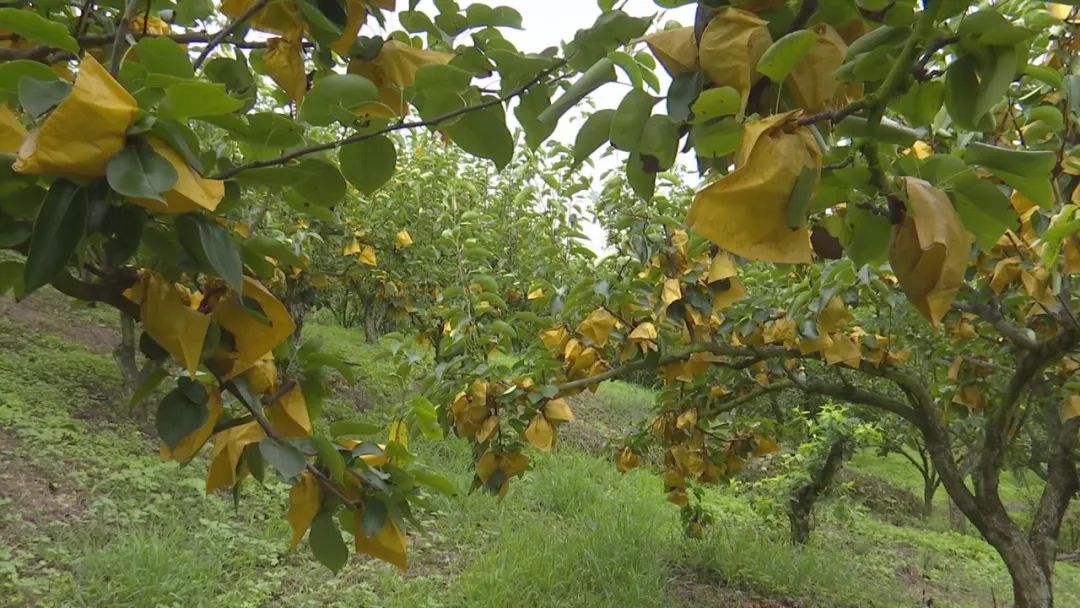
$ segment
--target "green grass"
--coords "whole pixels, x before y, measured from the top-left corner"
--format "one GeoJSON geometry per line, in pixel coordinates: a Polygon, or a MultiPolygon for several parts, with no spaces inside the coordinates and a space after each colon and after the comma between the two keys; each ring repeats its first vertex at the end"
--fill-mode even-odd
{"type": "MultiPolygon", "coordinates": [[[[599,446],[651,415],[653,393],[630,384],[612,383],[572,404],[580,421],[566,427],[554,454],[533,453],[534,467],[501,502],[481,493],[434,499],[438,513],[423,516],[424,530],[410,530],[410,572],[404,575],[387,565],[358,556],[336,577],[315,564],[304,547],[287,553],[288,529],[283,519],[286,487],[249,483],[237,510],[228,494],[205,496],[202,489],[206,463],[200,458],[184,469],[158,459],[148,423],[116,400],[117,372],[108,354],[0,315],[0,426],[18,466],[7,467],[23,477],[0,476],[0,483],[26,483],[33,492],[0,493],[0,606],[155,608],[176,606],[305,607],[339,606],[406,607],[636,607],[745,606],[750,597],[796,601],[809,608],[897,608],[918,605],[926,592],[939,608],[989,606],[991,590],[1001,604],[1009,598],[1007,574],[993,551],[981,539],[923,527],[889,525],[841,495],[820,505],[817,530],[806,548],[788,545],[784,522],[756,511],[756,502],[737,485],[709,488],[705,500],[718,517],[701,541],[681,535],[677,509],[665,502],[657,474],[643,469],[620,476],[599,446]]],[[[326,347],[356,363],[365,391],[342,387],[335,404],[342,415],[356,409],[378,410],[400,396],[401,387],[387,380],[389,365],[378,345],[368,345],[354,332],[316,324],[308,328],[326,347]]],[[[471,477],[470,447],[462,441],[427,442],[416,438],[414,448],[420,460],[466,489],[471,477]]],[[[898,459],[878,459],[863,453],[852,466],[902,488],[919,489],[917,473],[898,459]]],[[[1057,574],[1059,605],[1080,605],[1080,568],[1062,563],[1057,574]]]]}

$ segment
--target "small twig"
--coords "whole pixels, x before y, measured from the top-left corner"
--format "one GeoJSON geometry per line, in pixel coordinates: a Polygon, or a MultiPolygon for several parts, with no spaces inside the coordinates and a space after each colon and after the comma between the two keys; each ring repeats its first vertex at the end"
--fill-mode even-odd
{"type": "Polygon", "coordinates": [[[223,40],[234,32],[256,13],[263,9],[269,2],[269,0],[258,0],[236,19],[210,39],[199,55],[193,63],[193,69],[197,71],[209,55],[223,40]]]}
{"type": "Polygon", "coordinates": [[[365,133],[360,133],[335,141],[313,145],[296,149],[274,158],[252,162],[232,168],[212,176],[212,179],[225,180],[245,171],[261,168],[283,165],[294,159],[314,153],[338,148],[342,146],[366,140],[392,132],[435,126],[462,115],[504,103],[522,95],[549,75],[561,67],[564,62],[559,63],[543,71],[530,81],[509,94],[474,105],[461,108],[427,120],[413,121],[402,121],[379,130],[365,133]]]}
{"type": "Polygon", "coordinates": [[[123,57],[126,44],[125,38],[130,29],[129,26],[130,21],[134,16],[138,6],[137,0],[128,0],[120,21],[117,26],[112,45],[109,72],[115,77],[119,72],[123,57]]]}

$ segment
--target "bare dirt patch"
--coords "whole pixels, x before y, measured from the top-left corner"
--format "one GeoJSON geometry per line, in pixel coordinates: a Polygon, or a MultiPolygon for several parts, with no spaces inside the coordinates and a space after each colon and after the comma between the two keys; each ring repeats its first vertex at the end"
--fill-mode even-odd
{"type": "Polygon", "coordinates": [[[120,335],[117,329],[103,322],[88,311],[79,310],[72,307],[69,300],[60,294],[49,290],[43,290],[18,303],[7,297],[0,297],[0,315],[30,329],[49,333],[83,344],[96,353],[110,353],[119,342],[120,335]]]}
{"type": "Polygon", "coordinates": [[[806,608],[803,604],[794,600],[762,598],[746,592],[728,587],[722,579],[714,573],[695,569],[677,568],[667,583],[669,591],[688,606],[712,606],[730,608],[806,608]]]}
{"type": "MultiPolygon", "coordinates": [[[[18,438],[0,428],[0,495],[11,502],[6,508],[18,514],[21,521],[33,524],[76,521],[83,515],[87,505],[86,498],[62,479],[52,475],[35,466],[26,458],[17,455],[18,438]]],[[[0,535],[4,528],[0,524],[0,535]]],[[[17,521],[13,526],[18,527],[17,521]]]]}

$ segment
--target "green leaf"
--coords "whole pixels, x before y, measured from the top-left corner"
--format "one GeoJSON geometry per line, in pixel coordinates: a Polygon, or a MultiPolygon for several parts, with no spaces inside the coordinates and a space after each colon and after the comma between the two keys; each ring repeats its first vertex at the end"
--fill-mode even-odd
{"type": "Polygon", "coordinates": [[[18,88],[19,103],[25,111],[35,118],[44,114],[60,103],[71,91],[72,85],[62,80],[38,80],[29,77],[25,77],[20,80],[18,88]]]}
{"type": "Polygon", "coordinates": [[[16,8],[0,8],[0,28],[30,40],[36,42],[75,53],[79,51],[79,45],[75,38],[70,35],[67,28],[63,23],[45,18],[32,10],[24,10],[16,8]]]}
{"type": "Polygon", "coordinates": [[[685,121],[690,117],[692,105],[702,92],[703,80],[702,72],[697,70],[692,70],[678,74],[671,79],[666,100],[666,106],[668,114],[672,119],[681,122],[685,121]]]}
{"type": "Polygon", "coordinates": [[[794,230],[806,225],[808,211],[812,196],[814,186],[818,173],[813,167],[804,166],[796,179],[787,205],[788,227],[794,230]]]}
{"type": "Polygon", "coordinates": [[[741,94],[735,88],[728,86],[723,86],[703,91],[692,106],[693,123],[699,123],[714,119],[739,113],[742,103],[741,94]]]}
{"type": "Polygon", "coordinates": [[[324,466],[330,471],[330,475],[332,480],[339,483],[343,482],[345,470],[345,462],[339,450],[335,447],[333,443],[324,437],[318,435],[310,437],[324,466]]]}
{"type": "Polygon", "coordinates": [[[613,147],[620,150],[632,152],[637,151],[645,124],[651,113],[653,107],[658,99],[639,89],[631,89],[620,103],[613,116],[609,138],[613,147]]]}
{"type": "Polygon", "coordinates": [[[454,483],[448,479],[439,475],[419,470],[412,470],[411,472],[417,481],[446,496],[454,496],[459,493],[458,489],[454,483]]]}
{"type": "Polygon", "coordinates": [[[12,248],[22,244],[32,235],[33,227],[31,223],[19,221],[10,221],[10,218],[5,218],[4,224],[0,224],[0,248],[12,248]]]}
{"type": "Polygon", "coordinates": [[[370,80],[355,74],[335,74],[318,79],[305,96],[299,112],[299,118],[307,123],[318,126],[326,126],[336,121],[346,125],[351,124],[357,120],[356,110],[369,103],[379,101],[378,92],[375,86],[370,80]]]}
{"type": "Polygon", "coordinates": [[[0,261],[0,295],[4,295],[10,292],[17,299],[23,298],[23,286],[24,264],[21,262],[13,260],[7,260],[5,261],[0,261]]]}
{"type": "MultiPolygon", "coordinates": [[[[906,146],[910,146],[921,137],[921,132],[904,126],[899,123],[883,118],[875,130],[874,137],[878,142],[906,146]]],[[[836,129],[837,134],[854,138],[860,137],[864,138],[868,136],[867,120],[861,117],[853,116],[847,116],[837,124],[836,129]]]]}
{"type": "Polygon", "coordinates": [[[203,269],[223,278],[236,294],[242,293],[243,285],[243,267],[239,250],[230,235],[227,229],[211,219],[200,214],[188,213],[180,216],[175,220],[179,240],[187,252],[199,262],[203,269]]]}
{"type": "Polygon", "coordinates": [[[640,155],[635,152],[630,154],[626,164],[627,181],[636,195],[644,201],[649,202],[654,197],[655,189],[656,173],[647,171],[640,155]]]}
{"type": "Polygon", "coordinates": [[[976,122],[1004,98],[1016,73],[1016,52],[1011,48],[1004,48],[995,53],[992,68],[985,70],[980,70],[980,88],[976,99],[974,108],[975,114],[974,118],[976,122]]]}
{"type": "Polygon", "coordinates": [[[178,78],[189,79],[195,76],[189,56],[185,48],[168,38],[164,37],[144,37],[133,47],[133,51],[138,55],[139,61],[146,69],[148,73],[163,74],[178,78]]]}
{"type": "Polygon", "coordinates": [[[285,242],[266,234],[258,234],[244,240],[242,244],[243,249],[248,249],[258,255],[274,258],[283,263],[300,268],[305,268],[306,264],[303,258],[299,255],[285,242]]]}
{"type": "Polygon", "coordinates": [[[318,2],[317,5],[309,0],[297,0],[295,4],[299,7],[301,14],[309,26],[309,30],[312,37],[323,46],[329,45],[341,36],[344,10],[344,4],[318,2]],[[329,15],[320,9],[333,10],[338,15],[329,15]]]}
{"type": "Polygon", "coordinates": [[[645,122],[638,147],[638,154],[642,157],[643,166],[646,171],[654,173],[668,170],[674,165],[679,149],[680,134],[678,124],[668,116],[660,115],[649,116],[645,122]]]}
{"type": "Polygon", "coordinates": [[[24,78],[29,78],[40,81],[54,81],[59,80],[58,75],[51,71],[47,65],[36,61],[28,60],[14,60],[0,64],[0,96],[4,101],[13,106],[19,102],[19,93],[20,81],[24,78]]]}
{"type": "Polygon", "coordinates": [[[373,193],[391,179],[395,171],[397,160],[397,152],[394,142],[388,137],[382,135],[342,146],[339,152],[339,167],[346,180],[362,193],[369,195],[373,193]]]}
{"type": "Polygon", "coordinates": [[[170,376],[169,370],[164,366],[158,366],[142,381],[133,393],[128,402],[129,407],[133,407],[137,405],[152,394],[163,381],[170,376]]]}
{"type": "Polygon", "coordinates": [[[616,110],[606,109],[593,113],[583,124],[576,137],[574,147],[574,165],[581,163],[608,141],[612,121],[616,110]]]}
{"type": "Polygon", "coordinates": [[[265,437],[258,444],[261,455],[279,474],[285,480],[292,479],[305,469],[306,461],[303,453],[296,447],[287,441],[271,437],[265,437]]]}
{"type": "Polygon", "coordinates": [[[171,163],[140,139],[130,140],[127,146],[108,161],[106,169],[106,176],[110,187],[120,195],[135,198],[146,198],[166,202],[162,194],[172,188],[176,183],[178,175],[171,163]]]}
{"type": "Polygon", "coordinates": [[[963,159],[968,163],[980,165],[991,171],[1009,185],[1043,207],[1053,206],[1056,198],[1050,178],[1057,161],[1053,151],[1030,151],[1014,150],[978,143],[971,143],[962,152],[963,159]]]}
{"type": "Polygon", "coordinates": [[[339,421],[330,425],[329,429],[331,436],[337,439],[344,437],[367,436],[377,434],[381,432],[381,427],[377,425],[368,423],[345,421],[339,421]]]}
{"type": "Polygon", "coordinates": [[[964,225],[974,236],[979,247],[985,251],[992,249],[1004,232],[1016,224],[1017,216],[1008,199],[997,186],[990,182],[982,179],[970,172],[957,181],[953,193],[954,206],[964,225]]]}
{"type": "Polygon", "coordinates": [[[84,235],[87,224],[89,203],[85,189],[59,178],[51,186],[36,217],[23,277],[23,292],[28,295],[49,282],[66,266],[84,235]]]}
{"type": "Polygon", "coordinates": [[[209,116],[214,116],[232,113],[243,108],[245,104],[243,100],[232,97],[226,92],[225,85],[201,81],[191,81],[174,84],[166,88],[164,98],[159,107],[159,112],[162,116],[179,120],[209,116]]]}
{"type": "Polygon", "coordinates": [[[704,158],[720,158],[732,153],[738,146],[741,140],[743,129],[742,124],[731,117],[727,117],[716,123],[710,124],[695,124],[691,130],[691,138],[697,155],[704,158]]]}
{"type": "Polygon", "coordinates": [[[587,96],[603,85],[617,80],[614,63],[610,58],[604,57],[597,61],[572,85],[559,98],[552,102],[550,107],[538,116],[538,120],[545,123],[554,124],[570,109],[587,96]]]}
{"type": "Polygon", "coordinates": [[[348,548],[342,538],[341,532],[333,518],[328,512],[323,511],[318,514],[311,523],[308,538],[308,542],[313,555],[320,563],[335,573],[339,572],[348,561],[348,548]]]}
{"type": "Polygon", "coordinates": [[[857,266],[861,266],[870,263],[876,263],[884,259],[887,253],[891,227],[889,219],[857,206],[849,206],[846,214],[845,221],[850,230],[850,241],[844,244],[846,256],[857,266]]]}
{"type": "Polygon", "coordinates": [[[207,420],[209,413],[207,406],[208,394],[201,385],[187,378],[181,378],[177,387],[166,395],[159,404],[155,419],[155,427],[160,438],[170,449],[174,449],[182,439],[199,429],[207,420]]]}
{"type": "Polygon", "coordinates": [[[361,532],[367,537],[373,537],[382,529],[386,522],[388,513],[384,502],[374,497],[368,496],[364,501],[364,506],[361,518],[361,532]]]}
{"type": "Polygon", "coordinates": [[[802,62],[806,55],[820,37],[814,30],[802,29],[785,35],[775,42],[766,50],[757,63],[757,71],[766,76],[775,82],[782,82],[794,68],[802,62]]]}
{"type": "Polygon", "coordinates": [[[459,121],[447,129],[452,141],[467,152],[476,156],[492,160],[500,171],[507,166],[512,158],[514,147],[514,140],[507,127],[505,113],[501,105],[497,104],[483,109],[470,112],[462,116],[459,121]]]}
{"type": "Polygon", "coordinates": [[[945,92],[945,85],[939,79],[926,82],[916,83],[902,96],[896,99],[892,104],[895,110],[910,124],[916,126],[929,125],[940,110],[944,102],[945,92]]]}

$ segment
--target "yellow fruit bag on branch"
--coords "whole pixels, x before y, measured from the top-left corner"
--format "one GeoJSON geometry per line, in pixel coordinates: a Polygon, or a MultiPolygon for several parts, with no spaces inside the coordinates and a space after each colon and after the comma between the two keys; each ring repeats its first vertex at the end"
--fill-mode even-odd
{"type": "Polygon", "coordinates": [[[395,40],[388,40],[383,45],[378,55],[371,61],[354,60],[349,63],[348,71],[366,78],[376,85],[382,104],[369,104],[361,108],[357,113],[386,117],[402,116],[407,113],[407,105],[403,95],[404,89],[414,84],[416,71],[425,64],[448,64],[455,55],[431,50],[417,49],[395,40]]]}
{"type": "Polygon", "coordinates": [[[268,41],[268,47],[263,60],[267,75],[279,86],[298,104],[302,101],[307,89],[307,75],[305,71],[303,53],[299,36],[298,37],[272,38],[268,41]]]}
{"type": "Polygon", "coordinates": [[[667,72],[673,77],[681,73],[699,68],[698,49],[693,27],[684,27],[671,29],[647,35],[630,42],[634,44],[644,42],[667,72]]]}
{"type": "Polygon", "coordinates": [[[840,84],[832,73],[843,64],[847,49],[847,45],[835,30],[826,24],[818,24],[810,28],[820,35],[803,59],[793,70],[787,80],[786,85],[798,107],[810,113],[821,111],[838,102],[842,102],[838,95],[841,91],[840,84]]]}
{"type": "Polygon", "coordinates": [[[223,298],[213,310],[213,316],[225,330],[232,334],[236,350],[230,353],[223,353],[215,358],[217,363],[223,366],[224,370],[218,370],[224,380],[232,379],[250,368],[265,355],[270,352],[295,331],[295,325],[286,307],[257,281],[249,277],[244,277],[243,297],[251,300],[260,307],[265,320],[257,318],[245,309],[244,304],[233,294],[223,298]]]}
{"type": "Polygon", "coordinates": [[[905,293],[916,309],[932,323],[937,324],[950,308],[964,280],[964,275],[970,256],[973,237],[965,228],[946,193],[917,178],[908,177],[903,179],[907,196],[906,211],[902,222],[893,227],[889,251],[889,261],[905,293]]]}
{"type": "Polygon", "coordinates": [[[801,112],[790,112],[772,116],[747,124],[735,161],[736,169],[696,194],[687,217],[687,223],[696,231],[726,250],[750,259],[782,263],[806,263],[811,261],[811,248],[808,228],[804,225],[794,229],[789,226],[788,206],[796,181],[806,167],[815,172],[814,183],[818,181],[821,165],[821,152],[809,131],[795,122],[801,112]]]}
{"type": "MultiPolygon", "coordinates": [[[[270,0],[267,6],[256,12],[249,20],[251,27],[258,30],[286,36],[298,37],[306,31],[307,26],[301,15],[299,8],[294,0],[270,0]]],[[[233,19],[239,18],[259,0],[221,0],[220,9],[223,14],[233,19]]]]}
{"type": "Polygon", "coordinates": [[[740,91],[742,98],[742,108],[745,109],[751,85],[762,76],[755,71],[758,61],[773,42],[767,28],[768,22],[749,12],[733,8],[726,8],[719,11],[706,28],[701,39],[699,49],[699,62],[707,80],[718,86],[730,86],[740,91]]]}
{"type": "Polygon", "coordinates": [[[136,101],[105,69],[92,55],[86,54],[83,58],[72,91],[48,116],[40,128],[30,134],[22,144],[14,169],[20,173],[36,175],[43,174],[70,175],[93,178],[105,175],[107,161],[124,148],[127,130],[134,120],[138,110],[136,101]]]}
{"type": "Polygon", "coordinates": [[[190,295],[172,282],[158,274],[151,274],[146,278],[144,296],[141,306],[141,321],[144,331],[192,374],[198,369],[206,334],[210,324],[210,316],[200,312],[193,307],[190,295]]]}
{"type": "Polygon", "coordinates": [[[0,104],[0,153],[12,154],[16,153],[28,134],[27,131],[9,107],[5,104],[0,104]]]}

